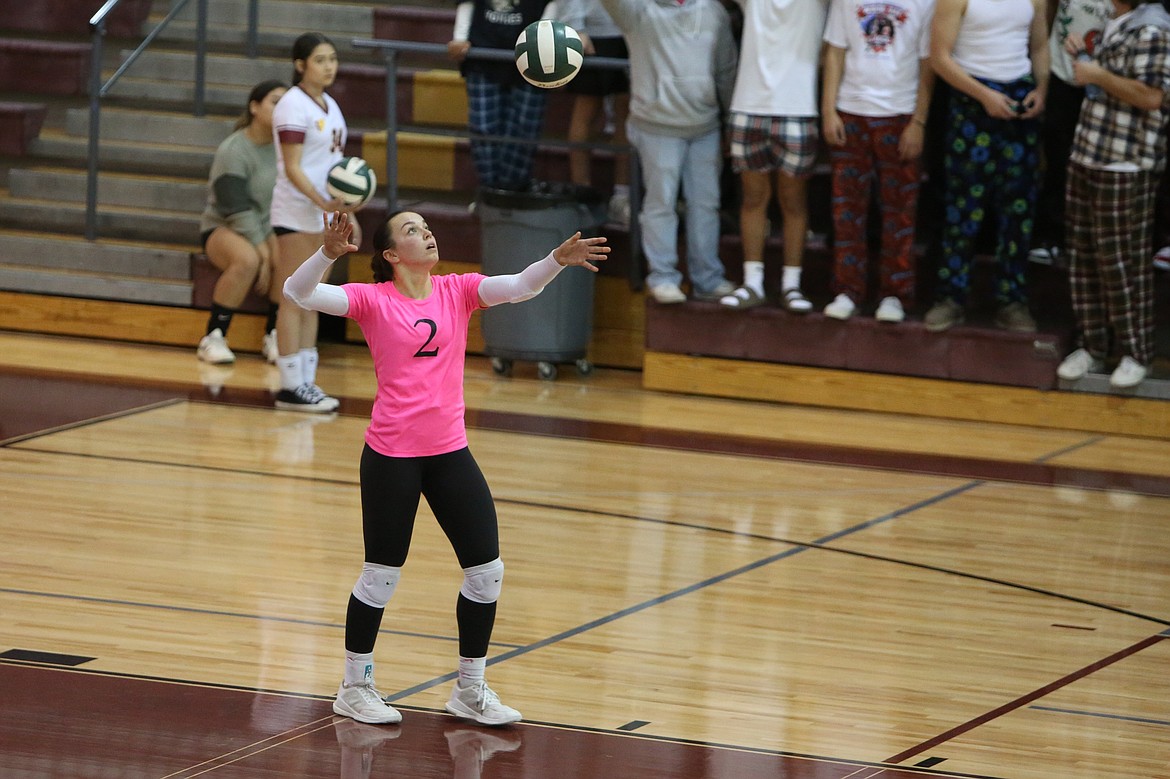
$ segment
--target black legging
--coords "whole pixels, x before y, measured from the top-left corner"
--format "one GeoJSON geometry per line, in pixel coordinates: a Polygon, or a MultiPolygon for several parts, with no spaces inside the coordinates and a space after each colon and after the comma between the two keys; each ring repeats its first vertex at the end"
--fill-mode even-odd
{"type": "MultiPolygon", "coordinates": [[[[360,464],[361,495],[365,561],[381,565],[401,567],[407,559],[420,496],[425,497],[440,526],[450,541],[462,568],[482,565],[499,557],[498,527],[494,504],[488,485],[468,448],[441,455],[409,458],[388,457],[375,452],[368,445],[363,448],[360,464]]],[[[456,608],[461,657],[486,657],[497,604],[479,604],[459,594],[456,608]]],[[[345,644],[348,651],[365,653],[373,650],[383,611],[366,605],[351,595],[347,615],[345,644]]]]}

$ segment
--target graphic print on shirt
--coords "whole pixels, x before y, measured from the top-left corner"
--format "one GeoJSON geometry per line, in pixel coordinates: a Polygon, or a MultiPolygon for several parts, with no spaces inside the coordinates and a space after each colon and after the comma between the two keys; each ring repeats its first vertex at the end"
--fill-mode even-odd
{"type": "Polygon", "coordinates": [[[432,320],[428,318],[421,318],[414,323],[416,330],[420,324],[424,324],[429,327],[429,334],[424,344],[415,352],[414,357],[437,357],[439,353],[439,346],[432,349],[427,349],[437,334],[437,324],[432,320]]]}
{"type": "Polygon", "coordinates": [[[890,3],[868,3],[857,7],[857,15],[868,50],[875,53],[884,52],[894,43],[897,28],[905,24],[908,18],[908,11],[903,7],[890,3]]]}
{"type": "Polygon", "coordinates": [[[522,14],[518,8],[519,0],[490,0],[490,7],[486,12],[485,16],[488,21],[494,24],[513,26],[519,25],[522,21],[522,14]]]}

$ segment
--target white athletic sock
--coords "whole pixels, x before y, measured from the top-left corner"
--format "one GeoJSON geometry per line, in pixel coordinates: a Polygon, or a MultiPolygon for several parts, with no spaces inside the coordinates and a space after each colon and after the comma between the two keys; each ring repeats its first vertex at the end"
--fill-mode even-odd
{"type": "Polygon", "coordinates": [[[760,261],[746,261],[743,263],[744,273],[744,286],[749,288],[756,292],[760,297],[764,297],[764,263],[760,261]]]}
{"type": "Polygon", "coordinates": [[[783,269],[782,291],[790,289],[800,289],[802,268],[799,266],[785,266],[783,269]]]}
{"type": "Polygon", "coordinates": [[[345,660],[344,684],[349,685],[360,684],[367,681],[373,683],[373,672],[374,666],[373,653],[355,653],[347,650],[345,660]]]}
{"type": "Polygon", "coordinates": [[[315,384],[319,359],[318,349],[315,346],[311,348],[302,348],[299,352],[301,360],[302,382],[310,385],[315,384]]]}
{"type": "Polygon", "coordinates": [[[279,356],[276,363],[279,370],[282,389],[293,390],[303,383],[301,354],[299,352],[285,356],[279,356]]]}
{"type": "Polygon", "coordinates": [[[624,184],[615,184],[613,187],[613,195],[623,195],[628,197],[629,191],[629,186],[624,184]]]}
{"type": "Polygon", "coordinates": [[[486,664],[486,657],[474,658],[459,657],[458,680],[459,686],[465,688],[484,680],[486,664]]]}

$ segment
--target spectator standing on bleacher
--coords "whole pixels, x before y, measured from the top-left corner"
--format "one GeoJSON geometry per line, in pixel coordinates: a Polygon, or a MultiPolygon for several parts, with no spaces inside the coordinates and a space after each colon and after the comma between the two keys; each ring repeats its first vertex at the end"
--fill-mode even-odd
{"type": "Polygon", "coordinates": [[[1035,332],[1036,326],[1027,304],[1026,271],[1037,191],[1039,118],[1043,110],[1049,72],[1045,0],[938,0],[931,33],[931,61],[936,73],[952,87],[945,156],[945,224],[942,240],[937,301],[924,317],[926,330],[938,333],[964,321],[975,242],[988,211],[996,214],[996,254],[998,270],[994,293],[997,301],[996,326],[1014,332],[1035,332]]]}
{"type": "Polygon", "coordinates": [[[868,277],[868,216],[873,186],[877,184],[881,214],[880,301],[874,317],[883,322],[902,322],[907,304],[913,303],[915,280],[914,236],[924,137],[935,77],[929,62],[929,33],[935,0],[900,0],[899,4],[874,3],[863,0],[832,0],[824,37],[826,43],[821,111],[824,139],[829,146],[832,166],[832,210],[834,230],[834,299],[823,311],[829,317],[844,320],[851,317],[866,297],[868,277]]]}
{"type": "MultiPolygon", "coordinates": [[[[336,79],[339,64],[336,48],[325,35],[316,32],[300,35],[293,44],[292,57],[294,68],[293,85],[275,107],[273,122],[277,147],[278,173],[273,195],[271,216],[279,247],[271,287],[273,296],[280,295],[285,281],[322,242],[323,214],[344,208],[340,200],[326,193],[328,170],[343,157],[348,131],[346,122],[335,100],[326,92],[336,79]]],[[[278,409],[332,413],[339,407],[339,400],[325,394],[316,384],[318,319],[317,312],[286,305],[278,310],[277,325],[278,366],[281,386],[274,402],[278,409]]]]}
{"type": "Polygon", "coordinates": [[[1041,128],[1044,162],[1036,212],[1035,233],[1030,258],[1034,261],[1046,264],[1057,262],[1064,243],[1064,211],[1068,161],[1085,90],[1073,82],[1073,58],[1065,48],[1065,42],[1070,34],[1079,35],[1085,42],[1086,52],[1091,55],[1099,44],[1101,32],[1113,14],[1112,0],[1050,0],[1050,15],[1049,54],[1051,70],[1041,128]]]}
{"type": "MultiPolygon", "coordinates": [[[[207,202],[200,221],[201,241],[204,253],[221,274],[214,287],[206,334],[199,342],[197,355],[200,360],[213,364],[231,364],[236,357],[226,343],[232,317],[253,286],[259,294],[268,294],[272,260],[277,250],[276,238],[271,226],[270,209],[277,168],[272,131],[273,110],[288,88],[282,81],[270,80],[258,84],[250,91],[244,113],[233,131],[218,147],[210,169],[207,202]]],[[[268,347],[267,329],[263,347],[268,347]]]]}
{"type": "MultiPolygon", "coordinates": [[[[1082,345],[1062,362],[1057,371],[1060,378],[1071,381],[1102,369],[1112,340],[1121,357],[1109,380],[1115,388],[1131,388],[1145,380],[1154,355],[1153,269],[1151,260],[1154,205],[1160,177],[1166,167],[1167,141],[1165,131],[1170,93],[1170,16],[1157,0],[1114,0],[1118,15],[1110,21],[1092,58],[1074,62],[1075,82],[1101,91],[1085,96],[1070,157],[1066,209],[1070,287],[1082,345]]],[[[1084,40],[1070,34],[1065,46],[1075,57],[1084,47],[1084,40]]]]}
{"type": "MultiPolygon", "coordinates": [[[[594,124],[602,113],[605,99],[612,100],[614,132],[610,140],[615,145],[627,144],[626,125],[629,103],[629,80],[627,71],[586,67],[565,86],[566,91],[575,95],[567,136],[569,142],[585,142],[589,140],[594,124]]],[[[598,0],[557,0],[558,15],[562,22],[576,31],[582,40],[585,54],[624,59],[628,57],[628,49],[620,30],[598,0]]],[[[619,153],[614,155],[614,186],[608,209],[609,221],[628,227],[630,219],[630,207],[628,177],[628,155],[619,153]]],[[[592,186],[591,154],[588,149],[574,148],[569,150],[570,179],[575,185],[592,186]]]]}
{"type": "Polygon", "coordinates": [[[466,59],[471,47],[513,50],[518,37],[528,25],[542,18],[555,18],[555,3],[548,0],[463,0],[458,3],[452,40],[448,44],[448,53],[458,63],[466,84],[468,100],[468,120],[472,157],[480,187],[522,191],[532,186],[532,170],[535,145],[477,140],[475,136],[501,136],[534,141],[540,136],[544,117],[546,98],[544,90],[527,84],[512,61],[466,59]]]}
{"type": "Polygon", "coordinates": [[[738,309],[751,308],[764,303],[764,251],[769,230],[768,209],[773,187],[782,218],[784,266],[780,289],[782,305],[794,314],[812,311],[812,303],[802,293],[801,273],[808,228],[808,179],[813,172],[818,150],[818,112],[817,81],[828,0],[738,0],[744,13],[741,53],[731,110],[730,147],[733,169],[740,177],[742,192],[740,227],[744,264],[744,284],[720,300],[721,305],[738,309]]]}
{"type": "Polygon", "coordinates": [[[601,0],[604,6],[625,36],[630,52],[631,99],[627,133],[641,164],[645,194],[639,219],[643,249],[649,268],[646,284],[650,294],[659,304],[674,304],[686,301],[679,264],[677,204],[681,187],[685,200],[686,266],[695,298],[715,301],[732,291],[719,256],[720,222],[720,176],[722,169],[722,120],[730,104],[736,69],[736,48],[727,11],[717,0],[601,0]]]}

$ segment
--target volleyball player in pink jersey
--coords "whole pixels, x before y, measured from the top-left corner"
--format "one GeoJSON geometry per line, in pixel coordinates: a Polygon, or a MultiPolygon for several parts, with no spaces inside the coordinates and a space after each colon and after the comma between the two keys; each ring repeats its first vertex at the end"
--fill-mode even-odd
{"type": "Polygon", "coordinates": [[[373,283],[321,284],[335,259],[359,248],[351,242],[353,220],[343,211],[326,218],[323,246],[294,272],[283,288],[287,298],[305,309],[351,318],[360,325],[372,355],[378,385],[360,464],[365,563],[347,604],[345,674],[332,709],[337,714],[375,725],[401,722],[401,714],[383,700],[375,687],[373,652],[384,609],[395,589],[408,553],[419,500],[423,495],[451,544],[465,575],[456,604],[459,644],[458,677],[446,707],[452,714],[490,726],[518,722],[521,713],[503,704],[483,679],[503,573],[494,503],[485,479],[469,450],[464,423],[463,376],[469,318],[477,309],[534,298],[565,266],[581,266],[593,271],[610,250],[604,237],[582,238],[579,232],[520,273],[489,277],[478,273],[431,275],[439,256],[435,239],[420,214],[403,210],[390,215],[374,236],[373,283]]]}
{"type": "MultiPolygon", "coordinates": [[[[272,283],[274,302],[278,303],[282,284],[304,259],[320,245],[322,216],[344,206],[326,192],[327,171],[343,157],[348,128],[339,106],[326,91],[335,81],[339,65],[336,49],[331,41],[321,33],[311,32],[298,37],[291,48],[294,67],[293,85],[278,102],[273,114],[273,129],[277,151],[278,173],[272,199],[270,219],[279,244],[272,283]]],[[[278,409],[314,412],[333,412],[339,407],[338,400],[325,394],[316,384],[318,319],[316,312],[303,311],[295,307],[281,307],[276,316],[277,363],[281,387],[274,401],[278,409]]]]}

